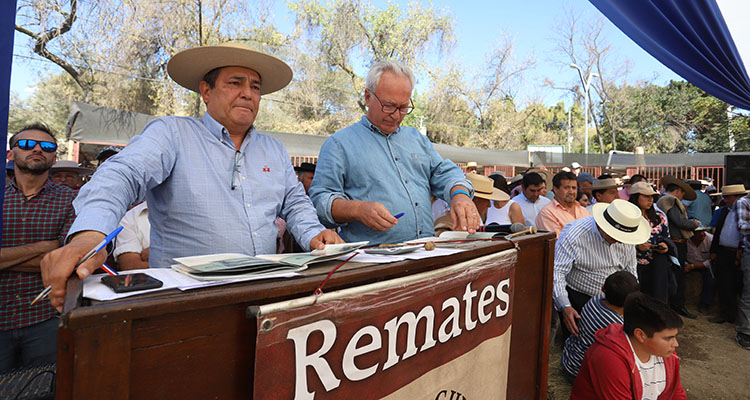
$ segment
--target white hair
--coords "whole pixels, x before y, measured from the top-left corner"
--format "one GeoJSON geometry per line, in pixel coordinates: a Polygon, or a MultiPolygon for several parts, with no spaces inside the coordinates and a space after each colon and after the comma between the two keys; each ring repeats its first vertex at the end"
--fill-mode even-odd
{"type": "Polygon", "coordinates": [[[390,72],[398,76],[406,76],[409,80],[411,85],[411,89],[413,89],[415,84],[415,77],[409,68],[401,62],[396,60],[382,60],[374,63],[371,67],[366,78],[366,87],[370,92],[374,92],[384,72],[390,72]]]}

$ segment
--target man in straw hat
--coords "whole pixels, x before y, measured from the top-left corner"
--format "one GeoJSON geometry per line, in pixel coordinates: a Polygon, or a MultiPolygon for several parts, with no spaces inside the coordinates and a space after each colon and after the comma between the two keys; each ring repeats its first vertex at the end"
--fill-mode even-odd
{"type": "Polygon", "coordinates": [[[95,171],[90,168],[80,167],[77,162],[70,160],[58,160],[50,169],[49,173],[50,175],[50,179],[55,183],[64,185],[70,187],[71,189],[78,190],[83,184],[83,177],[90,175],[95,171]]]}
{"type": "MultiPolygon", "coordinates": [[[[175,257],[228,252],[249,254],[275,253],[277,230],[274,220],[278,215],[288,222],[291,232],[305,248],[321,248],[323,244],[342,241],[335,232],[325,229],[318,221],[314,208],[295,175],[288,155],[281,141],[257,132],[253,128],[262,95],[282,89],[293,79],[290,67],[282,61],[238,43],[191,48],[174,55],[167,66],[168,73],[181,86],[199,93],[208,110],[202,118],[164,117],[153,120],[115,157],[103,164],[89,183],[83,187],[75,203],[79,214],[70,232],[68,245],[45,257],[42,268],[46,283],[52,285],[51,300],[54,306],[62,306],[66,279],[79,259],[116,227],[130,205],[146,197],[152,224],[149,260],[151,267],[168,267],[175,257]]],[[[104,261],[105,254],[99,254],[78,268],[79,277],[84,278],[104,261]]]]}
{"type": "Polygon", "coordinates": [[[740,263],[741,270],[743,274],[743,286],[738,307],[737,335],[736,339],[739,346],[750,351],[750,193],[738,199],[735,203],[735,207],[737,214],[737,220],[738,228],[742,237],[742,253],[740,263]]]}
{"type": "Polygon", "coordinates": [[[415,81],[414,76],[407,66],[395,60],[375,62],[368,72],[364,94],[367,112],[358,122],[333,134],[322,144],[317,165],[317,172],[310,189],[310,196],[317,209],[319,218],[329,227],[340,227],[341,236],[348,241],[368,240],[372,243],[396,243],[421,237],[434,236],[434,227],[431,212],[430,196],[439,197],[449,203],[455,229],[474,232],[480,223],[479,215],[471,199],[472,188],[459,167],[437,153],[428,138],[412,127],[400,127],[403,118],[413,110],[412,93],[415,81]]]}
{"type": "MultiPolygon", "coordinates": [[[[487,220],[487,216],[488,210],[491,204],[490,201],[506,201],[510,200],[510,196],[506,193],[494,187],[492,179],[478,174],[468,174],[466,178],[469,180],[474,188],[474,194],[473,201],[483,222],[487,220]]],[[[453,230],[453,224],[449,209],[435,220],[435,236],[443,232],[453,230]]]]}
{"type": "Polygon", "coordinates": [[[685,307],[685,286],[683,270],[687,253],[687,240],[691,238],[694,232],[701,224],[697,219],[688,219],[686,208],[681,200],[695,200],[697,196],[694,190],[684,181],[671,176],[666,176],[661,179],[661,184],[665,189],[665,194],[657,201],[657,207],[666,214],[668,222],[670,236],[677,248],[679,261],[682,267],[675,274],[677,285],[676,292],[670,299],[670,305],[681,315],[687,318],[694,319],[698,316],[690,312],[685,307]]]}
{"type": "MultiPolygon", "coordinates": [[[[619,198],[618,189],[621,186],[612,178],[602,178],[594,180],[591,190],[592,196],[596,201],[593,203],[610,203],[615,199],[619,198]]],[[[593,207],[593,204],[586,208],[590,213],[593,207]]]]}
{"type": "Polygon", "coordinates": [[[720,209],[710,251],[713,260],[714,270],[716,277],[716,283],[719,299],[719,315],[708,320],[714,323],[734,322],[737,314],[737,298],[739,294],[741,283],[741,274],[737,266],[738,252],[741,248],[741,237],[738,226],[736,201],[748,193],[743,184],[725,185],[720,192],[712,195],[717,196],[722,196],[726,205],[720,209]]]}
{"type": "Polygon", "coordinates": [[[571,222],[564,227],[556,244],[555,251],[553,287],[553,299],[556,309],[561,312],[561,319],[570,333],[578,335],[578,328],[576,324],[583,306],[591,297],[600,294],[606,277],[617,271],[626,270],[636,277],[636,245],[646,242],[650,236],[650,226],[642,216],[640,209],[635,204],[616,198],[612,203],[596,203],[593,208],[593,215],[571,222]]]}

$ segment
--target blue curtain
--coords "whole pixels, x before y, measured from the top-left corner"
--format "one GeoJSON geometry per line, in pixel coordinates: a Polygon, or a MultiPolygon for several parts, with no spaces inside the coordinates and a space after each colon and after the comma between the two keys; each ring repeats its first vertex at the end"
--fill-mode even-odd
{"type": "Polygon", "coordinates": [[[719,8],[715,0],[590,0],[605,16],[641,47],[677,74],[708,93],[730,104],[750,111],[750,80],[719,8]]]}
{"type": "MultiPolygon", "coordinates": [[[[7,139],[7,131],[8,121],[11,68],[13,57],[14,29],[15,24],[16,0],[0,1],[0,100],[0,126],[4,135],[3,146],[6,147],[7,139]]],[[[2,209],[4,198],[4,193],[0,195],[0,209],[2,209]]],[[[2,231],[2,215],[0,212],[0,236],[2,231]]],[[[3,180],[5,173],[5,166],[3,163],[3,180]]]]}

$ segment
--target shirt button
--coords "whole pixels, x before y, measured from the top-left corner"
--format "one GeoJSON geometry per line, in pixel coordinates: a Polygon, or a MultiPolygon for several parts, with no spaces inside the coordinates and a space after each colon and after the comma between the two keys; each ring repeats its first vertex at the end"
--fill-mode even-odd
{"type": "Polygon", "coordinates": [[[395,157],[395,161],[398,161],[400,159],[397,157],[395,157]]]}
{"type": "Polygon", "coordinates": [[[408,180],[405,180],[404,183],[407,184],[408,184],[408,180]]]}
{"type": "Polygon", "coordinates": [[[418,206],[418,202],[415,202],[415,206],[418,206]]]}
{"type": "Polygon", "coordinates": [[[420,234],[421,236],[422,232],[421,230],[417,232],[419,233],[417,234],[420,234]]]}

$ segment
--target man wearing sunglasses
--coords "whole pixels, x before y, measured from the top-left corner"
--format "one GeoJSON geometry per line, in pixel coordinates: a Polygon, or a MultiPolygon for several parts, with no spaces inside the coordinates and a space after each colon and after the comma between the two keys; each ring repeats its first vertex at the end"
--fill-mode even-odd
{"type": "Polygon", "coordinates": [[[15,177],[4,188],[2,247],[0,251],[0,373],[12,368],[37,364],[47,364],[55,362],[57,326],[56,311],[47,302],[30,305],[31,301],[44,287],[40,273],[40,262],[44,255],[58,248],[64,239],[75,217],[72,201],[77,193],[67,187],[49,181],[49,171],[56,159],[55,152],[57,148],[56,140],[47,127],[40,125],[29,125],[10,137],[7,158],[14,163],[15,177]]]}
{"type": "Polygon", "coordinates": [[[359,122],[336,133],[327,139],[321,149],[310,194],[322,222],[329,227],[340,226],[342,238],[347,241],[369,240],[373,243],[396,243],[421,237],[433,236],[434,232],[430,196],[441,198],[450,204],[454,230],[467,230],[473,233],[480,224],[480,217],[471,198],[473,189],[460,170],[452,161],[444,159],[435,151],[430,140],[413,127],[399,127],[404,118],[414,107],[411,97],[415,79],[409,68],[397,61],[380,61],[373,65],[366,78],[365,100],[368,110],[359,122]]]}

